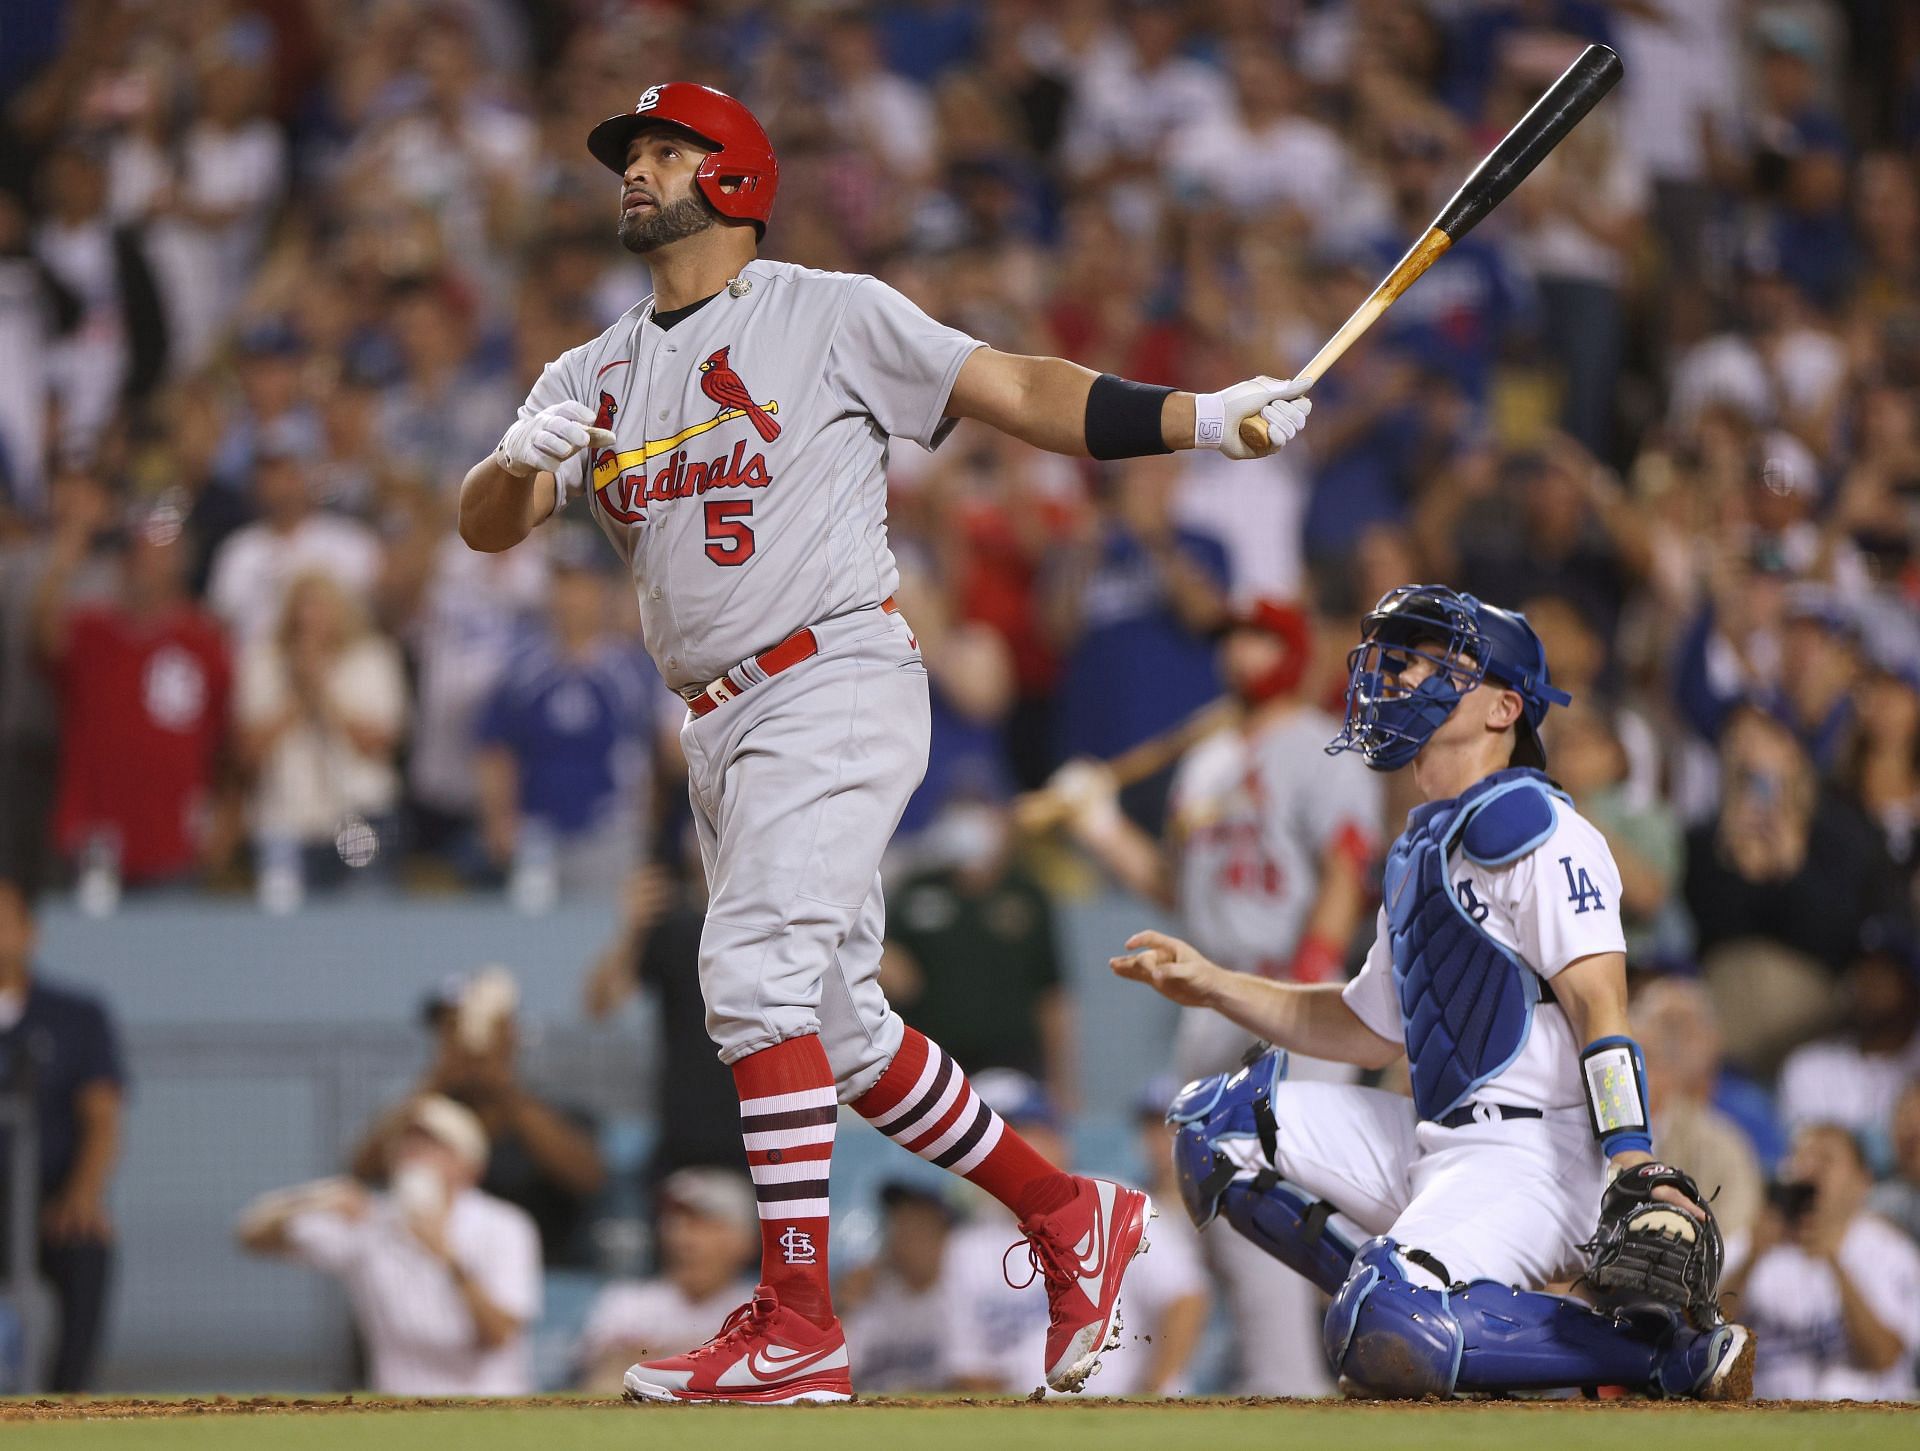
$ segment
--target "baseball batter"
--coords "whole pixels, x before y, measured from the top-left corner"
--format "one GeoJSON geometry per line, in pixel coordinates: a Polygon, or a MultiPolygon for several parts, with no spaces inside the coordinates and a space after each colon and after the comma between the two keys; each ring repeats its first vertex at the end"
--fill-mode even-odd
{"type": "Polygon", "coordinates": [[[1211,1007],[1279,1048],[1242,1071],[1192,1083],[1175,1102],[1176,1164],[1189,1211],[1200,1224],[1218,1215],[1334,1296],[1323,1330],[1330,1367],[1349,1390],[1387,1397],[1616,1384],[1722,1400],[1750,1394],[1754,1341],[1717,1314],[1720,1236],[1692,1181],[1652,1160],[1641,1053],[1628,1035],[1619,878],[1603,838],[1548,779],[1538,729],[1549,707],[1570,699],[1551,685],[1542,645],[1522,616],[1433,585],[1392,590],[1365,620],[1363,643],[1351,655],[1346,724],[1329,751],[1355,750],[1378,771],[1411,765],[1423,804],[1388,853],[1377,939],[1360,975],[1344,986],[1282,983],[1222,969],[1186,943],[1159,933],[1139,933],[1112,967],[1186,1005],[1211,1007]],[[1413,1097],[1339,1084],[1284,1081],[1285,1049],[1377,1069],[1406,1056],[1413,1097]],[[1584,1274],[1608,1308],[1541,1290],[1584,1274]]]}
{"type": "Polygon", "coordinates": [[[838,1102],[848,1104],[896,1142],[976,1183],[1014,1210],[1050,1300],[1045,1376],[1056,1389],[1079,1389],[1115,1335],[1118,1288],[1152,1211],[1144,1194],[1058,1171],[996,1117],[941,1048],[903,1025],[877,987],[883,914],[878,869],[884,848],[926,764],[930,718],[926,676],[910,626],[897,614],[884,508],[888,439],[900,436],[934,448],[963,416],[1056,452],[1112,459],[1200,446],[1247,458],[1237,425],[1258,414],[1278,445],[1298,433],[1310,406],[1291,383],[1263,377],[1200,396],[1096,374],[1064,360],[1004,354],[935,321],[875,278],[824,273],[756,257],[778,184],[777,160],[761,127],[736,100],[703,86],[674,82],[646,88],[633,111],[594,128],[588,149],[620,177],[619,239],[649,262],[654,290],[603,334],[549,364],[494,454],[468,471],[459,500],[462,538],[481,551],[512,548],[557,509],[581,500],[633,571],[648,651],[690,708],[682,733],[692,804],[711,891],[700,959],[709,1030],[735,1077],[763,1236],[762,1286],[707,1347],[629,1370],[627,1393],[648,1400],[838,1401],[851,1394],[845,1343],[829,1299],[827,1264],[828,1177],[838,1102]]]}
{"type": "MultiPolygon", "coordinates": [[[[1379,779],[1350,756],[1329,763],[1320,749],[1338,723],[1303,697],[1312,633],[1306,616],[1291,604],[1263,598],[1238,614],[1220,647],[1221,676],[1243,710],[1237,722],[1202,739],[1178,762],[1171,785],[1166,842],[1149,837],[1120,811],[1114,774],[1096,762],[1068,762],[1048,785],[1074,807],[1070,823],[1075,838],[1131,891],[1174,909],[1200,952],[1224,967],[1282,981],[1320,983],[1342,976],[1345,953],[1364,911],[1367,872],[1381,835],[1383,805],[1379,779]]],[[[1212,1233],[1202,1241],[1234,1320],[1240,1362],[1235,1389],[1248,1394],[1316,1395],[1328,1390],[1326,1368],[1310,1330],[1323,1305],[1316,1289],[1240,1235],[1212,1233]]],[[[1182,1010],[1174,1064],[1183,1081],[1240,1067],[1256,1038],[1229,1018],[1197,1007],[1182,1010]]],[[[1291,1076],[1349,1083],[1356,1075],[1352,1066],[1294,1056],[1291,1076]]]]}

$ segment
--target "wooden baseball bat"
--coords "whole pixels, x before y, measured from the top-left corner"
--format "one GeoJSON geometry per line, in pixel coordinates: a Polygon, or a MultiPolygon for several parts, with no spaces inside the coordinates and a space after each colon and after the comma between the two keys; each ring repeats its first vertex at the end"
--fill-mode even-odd
{"type": "MultiPolygon", "coordinates": [[[[1295,378],[1314,383],[1440,256],[1498,205],[1617,83],[1623,71],[1618,55],[1606,45],[1590,44],[1475,169],[1424,234],[1295,378]]],[[[1264,449],[1269,443],[1269,429],[1257,412],[1239,423],[1240,438],[1252,449],[1264,449]]]]}
{"type": "MultiPolygon", "coordinates": [[[[1121,752],[1106,763],[1121,788],[1148,778],[1169,766],[1197,742],[1234,719],[1240,711],[1239,702],[1228,695],[1209,702],[1172,727],[1121,752]]],[[[1072,811],[1072,805],[1053,792],[1044,788],[1022,794],[1013,804],[1015,827],[1023,833],[1038,835],[1061,826],[1072,811]]]]}

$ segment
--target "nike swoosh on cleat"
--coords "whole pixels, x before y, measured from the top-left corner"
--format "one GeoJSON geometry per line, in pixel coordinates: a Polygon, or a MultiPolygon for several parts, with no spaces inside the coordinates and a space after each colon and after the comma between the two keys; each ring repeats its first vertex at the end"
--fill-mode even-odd
{"type": "MultiPolygon", "coordinates": [[[[1106,1209],[1097,1196],[1094,1211],[1094,1222],[1090,1236],[1090,1253],[1083,1253],[1076,1245],[1077,1271],[1083,1284],[1091,1280],[1096,1286],[1103,1278],[1107,1256],[1106,1209]]],[[[1097,1294],[1092,1297],[1097,1302],[1097,1294]]]]}
{"type": "Polygon", "coordinates": [[[844,1353],[843,1346],[836,1344],[809,1351],[784,1349],[776,1346],[756,1347],[747,1356],[722,1374],[717,1383],[722,1385],[733,1383],[736,1376],[756,1384],[771,1384],[790,1379],[829,1360],[838,1352],[844,1353]]]}

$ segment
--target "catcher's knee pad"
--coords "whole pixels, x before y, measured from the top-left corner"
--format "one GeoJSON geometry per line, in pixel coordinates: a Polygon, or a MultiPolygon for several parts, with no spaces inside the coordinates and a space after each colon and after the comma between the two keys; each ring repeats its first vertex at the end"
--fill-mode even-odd
{"type": "Polygon", "coordinates": [[[1169,1108],[1166,1121],[1175,1126],[1174,1167],[1183,1202],[1196,1228],[1204,1228],[1217,1214],[1227,1187],[1239,1176],[1272,1165],[1276,1150],[1276,1130],[1271,1103],[1273,1088],[1286,1076],[1286,1054],[1271,1050],[1235,1073],[1214,1075],[1186,1085],[1169,1108]]]}
{"type": "MultiPolygon", "coordinates": [[[[1343,1384],[1361,1393],[1380,1397],[1403,1398],[1451,1394],[1457,1384],[1465,1338],[1445,1290],[1414,1282],[1397,1242],[1383,1236],[1367,1242],[1355,1256],[1350,1274],[1337,1292],[1323,1324],[1324,1343],[1330,1367],[1343,1384]]],[[[1433,1265],[1429,1276],[1444,1282],[1445,1273],[1433,1265]]]]}

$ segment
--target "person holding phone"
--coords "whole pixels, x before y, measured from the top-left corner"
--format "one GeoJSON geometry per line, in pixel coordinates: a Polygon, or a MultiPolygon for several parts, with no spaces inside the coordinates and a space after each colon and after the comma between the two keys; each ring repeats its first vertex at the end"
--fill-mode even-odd
{"type": "Polygon", "coordinates": [[[1729,1270],[1721,1284],[1722,1300],[1756,1333],[1755,1395],[1762,1398],[1883,1400],[1910,1398],[1916,1393],[1915,1355],[1920,1346],[1920,1248],[1898,1228],[1865,1209],[1873,1178],[1858,1140],[1840,1125],[1815,1123],[1798,1134],[1780,1180],[1772,1184],[1752,1234],[1729,1243],[1729,1270]]]}

